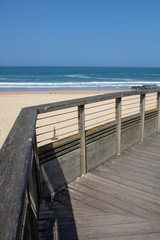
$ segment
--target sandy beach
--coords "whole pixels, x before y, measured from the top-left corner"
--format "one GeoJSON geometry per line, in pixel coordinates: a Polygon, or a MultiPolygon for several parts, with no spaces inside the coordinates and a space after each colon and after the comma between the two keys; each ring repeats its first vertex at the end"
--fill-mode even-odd
{"type": "Polygon", "coordinates": [[[115,90],[80,90],[75,91],[63,90],[63,91],[59,90],[61,91],[57,91],[27,92],[0,92],[0,117],[1,115],[0,122],[0,147],[1,147],[13,125],[13,124],[17,117],[20,111],[23,107],[27,107],[37,105],[48,103],[52,103],[71,99],[81,98],[89,96],[99,95],[111,92],[114,92],[118,90],[115,90]]]}

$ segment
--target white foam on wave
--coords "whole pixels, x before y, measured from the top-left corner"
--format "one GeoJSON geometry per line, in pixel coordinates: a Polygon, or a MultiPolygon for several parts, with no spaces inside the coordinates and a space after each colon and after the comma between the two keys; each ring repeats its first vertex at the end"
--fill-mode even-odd
{"type": "Polygon", "coordinates": [[[74,75],[74,74],[70,75],[64,75],[64,77],[77,78],[85,78],[88,79],[93,77],[91,77],[80,74],[79,75],[77,74],[74,75]]]}
{"type": "Polygon", "coordinates": [[[54,82],[56,83],[49,82],[45,83],[39,82],[27,82],[29,83],[24,82],[20,82],[16,83],[12,82],[0,82],[0,88],[40,88],[54,88],[52,87],[61,88],[68,88],[66,87],[73,88],[88,88],[107,87],[113,87],[134,86],[138,85],[155,84],[160,85],[160,82],[140,81],[134,82],[136,81],[130,81],[126,82],[120,81],[122,82],[116,81],[118,82],[100,81],[102,82],[97,81],[93,81],[91,82],[60,82],[62,83],[54,82]]]}
{"type": "Polygon", "coordinates": [[[101,77],[97,79],[105,80],[109,80],[114,81],[115,79],[115,81],[119,80],[128,81],[133,81],[135,79],[127,78],[104,78],[101,77]]]}

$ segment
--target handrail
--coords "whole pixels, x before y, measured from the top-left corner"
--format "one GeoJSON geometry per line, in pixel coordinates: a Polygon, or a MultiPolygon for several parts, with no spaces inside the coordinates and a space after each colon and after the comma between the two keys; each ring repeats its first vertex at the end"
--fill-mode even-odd
{"type": "Polygon", "coordinates": [[[130,91],[118,92],[106,94],[89,97],[82,98],[71,100],[54,103],[47,104],[35,106],[35,107],[38,111],[38,114],[43,113],[45,113],[58,110],[74,107],[75,107],[87,104],[94,103],[101,101],[113,99],[117,98],[130,96],[134,95],[151,93],[158,92],[158,90],[138,90],[134,91],[130,91]]]}
{"type": "Polygon", "coordinates": [[[141,97],[141,141],[143,141],[144,127],[144,103],[145,94],[157,92],[158,120],[158,133],[160,130],[160,91],[156,90],[143,90],[145,91],[138,90],[134,91],[129,91],[113,93],[101,95],[54,103],[41,105],[22,109],[13,127],[0,151],[0,222],[0,238],[4,240],[11,239],[17,239],[18,234],[22,231],[21,226],[23,220],[22,217],[24,215],[23,208],[26,200],[30,201],[28,185],[29,177],[29,172],[33,155],[34,154],[33,149],[37,114],[50,112],[52,111],[74,107],[78,107],[79,111],[79,130],[81,142],[82,172],[86,174],[85,149],[85,137],[84,114],[84,105],[111,99],[118,99],[116,104],[117,108],[116,114],[118,137],[118,148],[117,153],[120,154],[121,120],[121,98],[124,97],[136,95],[143,95],[143,100],[141,97]]]}
{"type": "Polygon", "coordinates": [[[34,134],[37,115],[37,110],[30,108],[22,109],[7,138],[5,142],[0,151],[0,230],[0,239],[6,240],[7,239],[16,239],[20,231],[20,224],[22,220],[22,214],[25,198],[28,180],[28,175],[31,162],[32,151],[33,139],[34,134]]]}

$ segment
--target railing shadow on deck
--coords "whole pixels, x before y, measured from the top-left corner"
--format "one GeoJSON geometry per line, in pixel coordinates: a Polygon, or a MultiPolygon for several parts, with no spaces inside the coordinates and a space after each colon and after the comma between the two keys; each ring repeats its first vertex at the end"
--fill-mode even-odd
{"type": "MultiPolygon", "coordinates": [[[[50,216],[46,221],[48,226],[46,230],[44,230],[40,231],[40,236],[45,239],[54,239],[52,240],[60,239],[58,240],[66,239],[70,239],[70,236],[68,236],[68,229],[72,229],[72,238],[75,240],[79,240],[78,236],[76,226],[73,209],[71,199],[66,180],[57,157],[55,157],[54,160],[54,168],[56,169],[55,174],[53,172],[53,178],[51,183],[46,173],[42,169],[42,174],[46,184],[48,191],[43,198],[46,206],[45,209],[50,216]],[[63,186],[66,188],[60,189],[58,187],[58,181],[63,182],[63,186]],[[52,211],[53,215],[50,215],[52,211]]],[[[41,224],[39,222],[39,228],[41,228],[41,224]]],[[[41,220],[41,215],[39,220],[40,222],[41,220]]],[[[43,195],[43,189],[42,191],[42,197],[43,195]]],[[[40,211],[40,216],[41,214],[41,209],[40,211]]],[[[43,215],[42,219],[45,216],[43,215]]],[[[42,212],[43,214],[43,210],[42,208],[42,212]]]]}

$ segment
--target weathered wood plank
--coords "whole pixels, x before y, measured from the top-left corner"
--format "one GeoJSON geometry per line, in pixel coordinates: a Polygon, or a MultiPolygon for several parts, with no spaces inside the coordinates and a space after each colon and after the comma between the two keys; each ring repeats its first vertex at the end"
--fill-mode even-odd
{"type": "MultiPolygon", "coordinates": [[[[158,156],[152,156],[148,155],[144,150],[143,154],[138,150],[136,148],[136,153],[134,152],[130,152],[130,154],[125,154],[123,155],[123,159],[133,158],[140,159],[151,162],[155,163],[154,162],[159,164],[160,162],[160,160],[158,156]]],[[[121,159],[120,157],[119,159],[121,159]]],[[[118,159],[117,160],[118,162],[118,159]]]]}
{"type": "Polygon", "coordinates": [[[34,109],[29,108],[25,109],[22,109],[13,127],[4,144],[1,149],[0,160],[0,204],[1,202],[0,211],[1,209],[0,226],[1,229],[0,234],[0,238],[4,240],[7,239],[16,239],[17,234],[20,230],[20,226],[25,196],[28,177],[28,173],[30,166],[30,161],[32,153],[32,138],[34,134],[37,112],[34,109]]]}
{"type": "Polygon", "coordinates": [[[158,178],[153,175],[149,175],[139,171],[137,171],[137,168],[132,169],[132,166],[131,165],[129,166],[125,164],[124,164],[122,169],[121,164],[117,165],[119,164],[114,164],[108,163],[106,167],[106,169],[109,168],[108,172],[110,170],[112,171],[110,172],[115,171],[119,173],[120,171],[120,173],[125,175],[126,173],[127,175],[130,174],[131,176],[135,176],[139,178],[140,179],[142,179],[142,181],[146,179],[146,180],[151,182],[155,184],[157,187],[159,183],[160,185],[160,178],[158,178]]]}
{"type": "Polygon", "coordinates": [[[153,145],[152,142],[147,142],[146,144],[141,146],[139,145],[136,146],[136,149],[149,149],[154,152],[156,153],[160,153],[160,149],[156,146],[158,145],[153,145]]]}
{"type": "Polygon", "coordinates": [[[157,101],[158,115],[157,127],[157,131],[159,134],[160,130],[160,92],[157,92],[157,101]]]}
{"type": "Polygon", "coordinates": [[[62,109],[69,108],[73,107],[87,104],[92,103],[94,103],[107,100],[113,99],[126,96],[135,96],[140,94],[144,94],[148,93],[157,92],[156,90],[142,91],[136,90],[138,91],[129,91],[112,93],[101,95],[91,97],[81,98],[73,100],[70,100],[56,103],[46,104],[33,107],[37,109],[38,109],[38,113],[44,113],[53,111],[62,109]]]}
{"type": "Polygon", "coordinates": [[[111,185],[111,186],[119,188],[119,191],[126,191],[128,194],[130,191],[133,192],[135,194],[137,194],[142,197],[142,195],[144,196],[143,197],[154,204],[159,205],[160,201],[160,197],[156,196],[153,197],[153,194],[149,193],[143,191],[143,194],[142,192],[142,191],[133,187],[128,185],[123,184],[119,182],[117,182],[113,180],[107,179],[104,174],[104,176],[102,176],[101,172],[97,172],[96,174],[92,172],[91,176],[89,172],[87,175],[87,177],[91,177],[91,180],[93,176],[96,180],[102,181],[101,182],[103,181],[106,185],[111,185]]]}
{"type": "MultiPolygon", "coordinates": [[[[72,223],[73,225],[76,220],[76,228],[86,228],[86,221],[87,223],[87,227],[107,226],[118,224],[125,224],[141,222],[146,222],[148,221],[137,217],[128,216],[114,215],[102,214],[104,215],[97,215],[93,217],[93,215],[87,216],[81,216],[81,218],[76,216],[75,215],[73,220],[73,218],[64,217],[58,218],[58,226],[54,226],[53,221],[46,221],[46,223],[43,219],[39,221],[40,226],[39,228],[40,232],[42,230],[49,230],[54,228],[54,230],[59,229],[57,230],[62,229],[67,227],[72,228],[72,223]],[[45,224],[45,228],[44,226],[45,224]]],[[[56,220],[56,219],[57,218],[53,219],[56,220]]]]}
{"type": "Polygon", "coordinates": [[[149,211],[158,212],[156,213],[160,214],[160,205],[158,204],[155,205],[152,198],[152,202],[147,201],[146,198],[141,197],[137,194],[133,192],[129,191],[124,191],[122,188],[121,191],[116,187],[110,184],[108,184],[98,181],[95,179],[89,179],[88,177],[85,179],[80,179],[82,180],[77,182],[77,183],[91,189],[97,188],[97,194],[101,193],[102,192],[110,195],[111,196],[115,197],[124,201],[143,208],[143,209],[147,209],[149,211]]]}
{"type": "MultiPolygon", "coordinates": [[[[109,204],[101,199],[98,199],[92,196],[90,196],[84,193],[77,191],[73,190],[75,189],[71,189],[70,188],[69,193],[71,197],[71,198],[76,199],[80,201],[82,198],[84,203],[89,205],[90,206],[94,207],[94,208],[102,211],[106,213],[112,213],[114,212],[115,214],[126,215],[126,216],[130,214],[129,213],[120,209],[120,208],[114,206],[110,204],[109,204]]],[[[102,197],[103,199],[103,196],[102,197]]]]}
{"type": "MultiPolygon", "coordinates": [[[[110,237],[98,238],[98,240],[159,240],[160,238],[160,233],[154,233],[152,234],[140,234],[142,235],[137,234],[139,235],[135,234],[137,235],[122,236],[114,237],[110,237]]],[[[92,240],[94,239],[89,239],[92,240]]]]}
{"type": "Polygon", "coordinates": [[[143,147],[140,149],[141,148],[137,149],[137,152],[144,153],[148,154],[148,156],[157,157],[159,157],[160,154],[158,150],[157,152],[155,149],[155,152],[153,146],[151,149],[148,145],[148,148],[143,148],[143,147]]]}
{"type": "MultiPolygon", "coordinates": [[[[116,160],[116,164],[121,163],[123,167],[123,165],[127,164],[125,163],[131,164],[135,166],[137,166],[137,168],[141,168],[155,172],[156,175],[156,172],[159,173],[159,165],[156,164],[158,163],[152,163],[152,158],[151,156],[150,161],[144,160],[143,157],[139,158],[139,157],[135,155],[136,156],[127,156],[121,157],[116,160]]],[[[114,163],[114,160],[113,161],[114,163]]]]}
{"type": "MultiPolygon", "coordinates": [[[[155,219],[160,220],[160,214],[159,214],[152,212],[149,208],[148,210],[138,206],[138,204],[136,205],[126,200],[130,198],[127,195],[125,201],[123,196],[123,200],[122,200],[116,196],[111,195],[111,191],[110,193],[106,191],[97,191],[93,188],[86,186],[78,184],[78,187],[75,182],[75,184],[70,186],[71,189],[78,192],[81,195],[85,194],[84,193],[89,196],[96,200],[104,202],[107,204],[108,204],[113,207],[115,207],[121,210],[126,211],[126,213],[129,213],[140,217],[146,219],[150,219],[154,220],[155,219]]],[[[102,187],[101,188],[102,190],[102,187]]],[[[122,196],[121,197],[122,199],[122,196]]],[[[131,198],[130,199],[131,201],[131,198]]],[[[147,206],[147,203],[146,204],[147,206]]],[[[150,207],[151,209],[151,206],[150,207]]]]}
{"type": "Polygon", "coordinates": [[[79,126],[80,142],[80,159],[81,165],[80,163],[81,169],[81,175],[85,175],[87,173],[87,169],[86,154],[86,148],[85,131],[85,110],[84,105],[80,105],[82,106],[78,106],[78,120],[79,126]]]}
{"type": "MultiPolygon", "coordinates": [[[[91,228],[85,227],[87,228],[77,228],[78,239],[80,240],[83,239],[99,239],[105,237],[111,237],[124,236],[128,236],[144,234],[159,233],[160,231],[160,222],[158,221],[153,221],[152,223],[150,222],[135,223],[123,224],[107,226],[99,226],[91,228]]],[[[74,232],[72,228],[70,229],[66,228],[68,229],[63,229],[62,231],[58,231],[58,233],[60,237],[60,239],[65,239],[65,240],[69,239],[70,240],[75,239],[74,232]]],[[[51,231],[50,234],[52,235],[51,231]]],[[[48,237],[50,236],[49,234],[48,237]]]]}
{"type": "Polygon", "coordinates": [[[139,168],[142,168],[153,171],[154,172],[160,173],[160,169],[158,164],[156,163],[154,163],[140,159],[135,158],[128,156],[128,158],[125,158],[121,160],[119,160],[122,164],[122,165],[127,162],[131,163],[132,164],[137,166],[138,164],[139,168]]]}
{"type": "MultiPolygon", "coordinates": [[[[105,187],[108,191],[114,194],[119,195],[119,193],[121,193],[128,196],[132,197],[134,202],[141,200],[142,205],[144,200],[145,203],[149,203],[149,207],[150,206],[154,209],[159,211],[160,207],[160,198],[153,198],[153,195],[149,194],[142,194],[142,192],[140,191],[135,191],[131,188],[126,187],[122,185],[113,183],[113,181],[102,181],[102,179],[100,177],[96,176],[95,175],[93,180],[93,176],[89,175],[87,177],[87,181],[88,179],[90,180],[96,183],[98,187],[100,185],[105,186],[105,187]]],[[[145,207],[145,204],[144,205],[145,207]]]]}
{"type": "MultiPolygon", "coordinates": [[[[152,179],[152,177],[158,180],[156,181],[159,181],[160,177],[159,172],[154,172],[151,170],[145,169],[142,167],[140,167],[133,163],[133,161],[127,161],[127,160],[126,158],[127,163],[127,165],[125,161],[124,162],[118,161],[117,160],[115,166],[116,166],[122,169],[122,168],[127,170],[130,169],[133,171],[137,172],[141,174],[144,174],[146,176],[150,176],[152,179]]],[[[105,163],[104,166],[108,167],[108,164],[110,163],[105,163]]],[[[125,158],[123,159],[125,160],[125,158]]]]}
{"type": "Polygon", "coordinates": [[[160,184],[160,181],[158,182],[153,181],[145,179],[141,176],[137,176],[139,175],[135,173],[136,174],[131,174],[127,171],[123,172],[120,170],[120,171],[113,168],[109,168],[109,169],[102,166],[101,169],[103,171],[107,173],[108,173],[108,172],[112,174],[123,178],[128,179],[135,182],[140,183],[146,186],[152,187],[159,190],[159,188],[158,184],[160,184]]]}
{"type": "MultiPolygon", "coordinates": [[[[139,172],[141,175],[141,173],[154,178],[157,179],[158,182],[160,178],[160,176],[159,172],[155,172],[153,171],[140,166],[136,166],[138,165],[132,161],[127,161],[126,159],[127,163],[127,165],[125,161],[124,162],[118,161],[116,162],[115,166],[119,167],[118,166],[121,168],[122,165],[123,169],[131,169],[132,171],[139,172]]],[[[109,164],[105,165],[106,166],[109,164]]]]}
{"type": "Polygon", "coordinates": [[[144,140],[144,128],[145,114],[145,94],[141,94],[140,97],[140,106],[141,120],[141,130],[140,134],[141,144],[144,140]]]}
{"type": "Polygon", "coordinates": [[[116,134],[117,132],[117,155],[120,155],[121,153],[121,113],[122,109],[121,111],[122,107],[122,98],[120,97],[121,98],[116,98],[116,117],[117,129],[116,134]]]}
{"type": "Polygon", "coordinates": [[[106,177],[106,173],[100,170],[96,169],[97,170],[93,170],[93,173],[100,174],[98,175],[105,177],[103,178],[107,177],[106,178],[122,184],[132,187],[136,189],[138,189],[144,192],[144,193],[146,192],[154,195],[160,197],[160,191],[156,189],[151,188],[153,187],[146,186],[140,183],[134,182],[128,179],[125,179],[115,175],[108,173],[106,177]]]}

